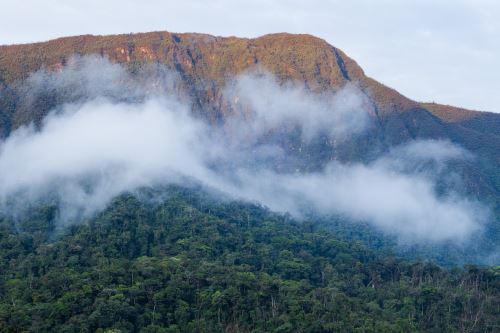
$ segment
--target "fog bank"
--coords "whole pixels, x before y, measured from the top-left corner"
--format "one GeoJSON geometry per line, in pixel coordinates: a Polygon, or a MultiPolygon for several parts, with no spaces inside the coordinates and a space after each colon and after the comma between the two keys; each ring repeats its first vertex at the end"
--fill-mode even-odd
{"type": "Polygon", "coordinates": [[[188,103],[175,93],[176,74],[162,68],[134,77],[120,66],[98,57],[75,59],[59,73],[38,72],[29,79],[25,92],[27,98],[48,90],[68,97],[72,102],[57,107],[44,121],[40,129],[29,126],[17,130],[0,144],[0,207],[6,214],[28,202],[34,203],[50,196],[60,203],[59,223],[67,223],[102,210],[116,195],[146,187],[195,181],[239,199],[257,201],[277,211],[289,212],[298,217],[305,211],[321,214],[337,214],[354,221],[366,221],[388,233],[398,235],[402,240],[436,242],[450,240],[464,241],[481,230],[488,217],[488,209],[454,192],[437,193],[436,176],[447,177],[445,170],[449,162],[474,157],[465,150],[447,141],[416,141],[394,148],[368,163],[341,163],[333,160],[314,172],[279,172],[272,164],[284,151],[277,143],[265,141],[267,133],[284,127],[298,130],[302,141],[306,143],[321,135],[336,140],[344,140],[361,134],[372,125],[373,110],[363,94],[354,86],[347,86],[339,91],[316,94],[295,83],[281,84],[268,73],[248,73],[228,81],[224,98],[236,105],[233,113],[222,128],[193,117],[188,103]]]}

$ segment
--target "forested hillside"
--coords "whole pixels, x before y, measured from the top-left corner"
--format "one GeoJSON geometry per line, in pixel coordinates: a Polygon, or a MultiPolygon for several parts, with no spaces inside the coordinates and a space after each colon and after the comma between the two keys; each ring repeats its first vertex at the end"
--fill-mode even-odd
{"type": "Polygon", "coordinates": [[[288,216],[275,214],[257,205],[216,199],[202,190],[172,187],[161,190],[143,190],[139,195],[125,194],[118,198],[104,211],[85,223],[55,231],[56,208],[50,205],[32,209],[15,224],[7,217],[0,224],[0,332],[276,332],[497,332],[500,328],[500,268],[481,268],[467,265],[464,269],[445,270],[431,263],[402,261],[389,254],[374,253],[359,242],[347,242],[308,223],[297,223],[288,216]]]}
{"type": "Polygon", "coordinates": [[[415,102],[367,76],[354,60],[323,40],[310,35],[274,34],[252,39],[163,32],[107,36],[78,36],[31,44],[0,46],[0,332],[500,332],[500,114],[467,110],[438,104],[415,102]]]}

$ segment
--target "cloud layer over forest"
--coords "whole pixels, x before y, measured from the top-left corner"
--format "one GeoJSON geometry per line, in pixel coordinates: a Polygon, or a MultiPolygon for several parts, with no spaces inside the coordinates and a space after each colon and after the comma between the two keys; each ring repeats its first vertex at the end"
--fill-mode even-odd
{"type": "Polygon", "coordinates": [[[438,193],[436,177],[449,162],[471,158],[471,154],[447,141],[416,141],[397,147],[367,163],[330,162],[320,170],[308,172],[281,172],[272,167],[272,163],[255,163],[260,160],[271,161],[284,152],[278,145],[262,140],[268,132],[283,126],[297,129],[305,143],[322,134],[337,140],[358,135],[371,126],[372,112],[365,95],[352,85],[339,91],[317,95],[294,83],[280,84],[268,73],[248,73],[230,80],[225,90],[225,97],[243,108],[229,117],[225,127],[217,127],[193,116],[188,103],[175,94],[176,74],[161,68],[133,77],[123,68],[98,57],[74,58],[65,69],[57,73],[37,72],[29,79],[24,92],[27,102],[41,91],[69,95],[72,102],[59,107],[46,117],[39,129],[32,126],[18,129],[0,144],[0,192],[1,210],[9,211],[28,202],[35,203],[48,197],[56,199],[61,206],[59,219],[62,223],[100,211],[117,195],[144,187],[195,181],[236,198],[260,202],[274,210],[292,213],[300,218],[306,209],[321,214],[337,214],[356,221],[366,221],[385,231],[405,239],[432,241],[463,240],[480,231],[488,216],[487,208],[454,192],[438,193]],[[429,165],[424,172],[417,165],[429,165]]]}

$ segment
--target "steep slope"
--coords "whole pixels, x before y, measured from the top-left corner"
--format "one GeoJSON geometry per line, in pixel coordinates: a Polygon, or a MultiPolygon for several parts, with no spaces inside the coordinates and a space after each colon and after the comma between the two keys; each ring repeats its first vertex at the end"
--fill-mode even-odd
{"type": "Polygon", "coordinates": [[[350,81],[356,82],[362,86],[372,98],[380,114],[386,116],[394,112],[407,112],[421,107],[421,105],[406,98],[395,91],[365,76],[363,70],[351,59],[339,50],[320,39],[309,35],[273,34],[254,39],[224,38],[198,34],[174,34],[166,32],[109,36],[83,36],[64,38],[42,43],[6,46],[0,46],[0,80],[8,83],[24,79],[31,73],[43,67],[56,70],[64,66],[69,58],[74,55],[100,54],[120,63],[158,62],[180,72],[185,80],[192,85],[204,83],[205,91],[191,90],[201,102],[216,103],[221,89],[227,79],[256,65],[261,66],[284,80],[291,79],[303,82],[313,91],[331,89],[337,89],[350,81]]]}
{"type": "MultiPolygon", "coordinates": [[[[220,121],[234,107],[222,99],[222,90],[227,82],[235,75],[256,67],[263,68],[277,76],[281,81],[296,80],[315,92],[336,90],[351,82],[361,87],[373,104],[378,126],[368,135],[346,148],[336,150],[336,158],[347,160],[367,158],[372,153],[417,138],[445,138],[462,145],[479,156],[478,160],[467,166],[470,192],[497,200],[500,189],[498,138],[500,131],[500,115],[466,110],[435,104],[424,104],[415,102],[366,76],[360,67],[340,50],[330,45],[323,40],[310,35],[274,34],[252,39],[230,37],[224,38],[201,34],[180,34],[165,32],[106,36],[95,36],[89,35],[63,38],[41,43],[21,45],[0,46],[0,135],[4,136],[21,125],[32,122],[39,123],[50,109],[64,102],[64,97],[48,95],[41,96],[27,108],[17,88],[34,71],[44,68],[54,71],[60,70],[72,56],[95,54],[107,57],[115,62],[126,64],[132,71],[146,63],[159,63],[179,73],[181,78],[178,89],[180,94],[188,96],[197,112],[214,122],[220,121]]],[[[319,157],[313,155],[309,163],[314,163],[319,157]]],[[[333,147],[321,147],[324,152],[333,147]]]]}
{"type": "MultiPolygon", "coordinates": [[[[457,171],[462,176],[467,194],[491,204],[498,216],[500,209],[500,156],[499,152],[500,114],[471,111],[436,104],[418,103],[403,96],[396,91],[366,76],[360,66],[341,51],[322,40],[311,35],[273,34],[253,39],[231,37],[225,38],[201,34],[180,34],[165,32],[106,36],[80,36],[63,38],[41,43],[20,45],[0,46],[0,136],[5,137],[13,130],[23,125],[33,122],[38,125],[50,110],[68,101],[68,97],[49,91],[37,95],[27,103],[23,90],[24,81],[34,72],[43,68],[53,71],[60,71],[74,55],[99,55],[126,66],[132,72],[139,71],[147,64],[159,64],[177,73],[179,77],[175,89],[192,103],[193,111],[213,123],[220,123],[236,106],[222,97],[224,86],[236,75],[255,68],[261,68],[273,74],[282,82],[292,81],[299,82],[312,92],[335,91],[350,83],[360,87],[372,105],[375,126],[361,136],[340,144],[323,142],[305,147],[299,146],[300,142],[291,138],[284,145],[289,156],[295,157],[298,150],[303,151],[298,163],[289,165],[288,169],[316,170],[332,159],[343,161],[367,161],[393,146],[415,139],[446,139],[459,144],[474,153],[476,159],[465,161],[456,167],[457,171]]],[[[500,228],[495,227],[492,234],[498,234],[500,228]]]]}
{"type": "MultiPolygon", "coordinates": [[[[224,113],[224,107],[220,100],[221,89],[229,78],[257,65],[271,72],[283,80],[295,80],[303,83],[314,92],[330,89],[338,89],[348,82],[354,82],[360,85],[371,98],[382,123],[391,130],[399,131],[400,138],[387,138],[396,141],[417,136],[430,127],[428,135],[446,135],[440,120],[448,121],[444,113],[432,111],[443,107],[417,103],[406,98],[395,91],[366,76],[360,67],[340,50],[328,44],[323,40],[309,35],[273,34],[254,39],[216,37],[200,34],[176,34],[165,32],[108,36],[82,36],[57,39],[48,42],[22,45],[0,46],[0,82],[7,84],[24,79],[31,73],[43,67],[53,70],[58,70],[74,55],[99,54],[119,63],[124,63],[134,66],[146,62],[155,62],[163,64],[179,72],[184,80],[185,88],[202,109],[211,106],[224,113]],[[402,118],[402,113],[409,114],[402,118]]],[[[493,117],[492,115],[468,111],[476,118],[493,117]]],[[[14,114],[13,129],[30,119],[17,120],[14,114]]],[[[463,111],[447,107],[453,113],[459,113],[463,111]]]]}
{"type": "MultiPolygon", "coordinates": [[[[223,114],[227,106],[221,103],[221,89],[229,78],[257,65],[271,72],[284,81],[292,79],[303,83],[313,91],[321,91],[329,89],[338,89],[348,82],[354,82],[362,87],[372,100],[382,125],[389,133],[387,141],[393,143],[418,136],[446,136],[447,132],[442,122],[450,119],[442,112],[433,112],[443,106],[416,103],[389,88],[366,76],[360,67],[340,50],[333,47],[321,39],[308,35],[274,34],[252,39],[230,37],[224,38],[200,34],[176,34],[165,32],[108,36],[82,36],[57,39],[48,42],[22,45],[0,46],[0,81],[5,86],[24,79],[31,73],[43,67],[53,70],[58,70],[74,55],[99,54],[119,63],[125,63],[132,67],[147,62],[160,63],[179,72],[185,84],[183,88],[202,109],[213,108],[223,114]]],[[[3,105],[2,116],[7,117],[10,109],[12,116],[12,128],[16,128],[22,124],[34,119],[17,119],[15,107],[3,105]]],[[[496,115],[467,111],[476,119],[492,118],[499,119],[496,115]]],[[[451,113],[464,113],[460,110],[448,107],[451,113]]],[[[478,131],[478,126],[468,128],[478,131]]],[[[3,132],[9,131],[4,126],[3,132]]]]}

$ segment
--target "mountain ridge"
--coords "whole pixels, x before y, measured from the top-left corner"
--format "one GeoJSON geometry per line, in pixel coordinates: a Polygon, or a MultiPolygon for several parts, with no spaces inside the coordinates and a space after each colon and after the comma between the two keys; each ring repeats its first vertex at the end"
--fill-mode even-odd
{"type": "MultiPolygon", "coordinates": [[[[158,43],[165,41],[174,45],[185,45],[185,41],[191,42],[195,45],[215,43],[225,45],[246,42],[248,48],[254,48],[262,44],[265,48],[273,44],[285,43],[294,46],[298,43],[302,49],[321,46],[331,49],[335,58],[337,74],[332,80],[333,84],[339,83],[343,80],[358,80],[364,85],[372,87],[377,84],[379,89],[389,89],[395,96],[389,96],[393,99],[399,98],[408,103],[413,102],[412,107],[421,104],[402,95],[395,90],[366,76],[362,68],[341,50],[329,44],[321,38],[308,34],[273,33],[264,35],[256,38],[224,37],[213,36],[208,34],[190,33],[150,32],[146,33],[107,35],[93,35],[89,34],[76,36],[64,37],[42,42],[6,45],[0,45],[0,67],[4,73],[2,80],[8,81],[22,77],[46,65],[49,69],[58,69],[73,54],[87,54],[96,53],[98,46],[100,54],[120,63],[138,60],[161,60],[157,51],[158,43]],[[40,54],[54,47],[58,49],[60,54],[46,57],[40,54]],[[34,53],[40,62],[35,64],[25,62],[30,60],[25,56],[34,53]],[[12,59],[14,55],[20,55],[20,58],[12,59]],[[9,60],[16,62],[9,64],[9,60]],[[114,46],[115,50],[111,50],[114,46]]],[[[285,68],[292,78],[298,79],[293,75],[294,68],[285,68]]],[[[190,67],[189,63],[184,63],[185,66],[190,67]]],[[[247,59],[248,65],[253,63],[247,59]]]]}
{"type": "MultiPolygon", "coordinates": [[[[411,100],[395,90],[367,76],[359,65],[341,50],[329,44],[323,39],[307,34],[280,33],[264,35],[256,38],[218,37],[206,34],[190,33],[151,32],[148,33],[109,35],[105,36],[87,35],[64,37],[43,42],[24,44],[0,45],[0,82],[7,84],[24,79],[31,73],[42,68],[58,70],[75,54],[81,55],[98,54],[118,63],[151,62],[160,62],[187,75],[210,80],[218,84],[222,84],[229,74],[237,74],[255,65],[262,66],[282,79],[291,79],[304,82],[311,90],[323,90],[329,88],[338,88],[349,81],[358,83],[370,96],[380,113],[387,114],[421,108],[443,121],[448,118],[429,109],[429,103],[422,103],[411,100]]],[[[451,107],[454,113],[460,113],[461,108],[451,107]]],[[[484,112],[468,110],[470,112],[484,112]]],[[[482,113],[475,116],[482,117],[482,113]]]]}
{"type": "Polygon", "coordinates": [[[33,122],[40,124],[47,113],[65,99],[42,96],[38,100],[36,109],[26,106],[16,89],[31,73],[44,68],[50,71],[60,71],[73,56],[99,55],[126,66],[133,71],[147,63],[159,64],[178,73],[181,78],[179,90],[192,101],[193,110],[216,122],[230,112],[232,107],[223,98],[224,87],[231,78],[258,66],[271,73],[282,83],[286,81],[299,82],[312,92],[334,91],[353,83],[369,98],[375,112],[377,126],[366,145],[374,145],[386,149],[416,139],[448,139],[478,154],[482,172],[476,173],[474,165],[469,166],[474,179],[473,184],[481,184],[471,192],[477,193],[479,187],[497,198],[500,191],[500,177],[497,167],[500,163],[500,155],[496,150],[500,128],[500,114],[468,110],[437,104],[416,102],[367,76],[359,65],[341,50],[312,35],[281,33],[265,35],[257,38],[220,37],[204,34],[190,33],[151,32],[145,33],[101,36],[87,35],[61,38],[39,43],[0,46],[0,136],[6,137],[13,130],[33,122]]]}
{"type": "MultiPolygon", "coordinates": [[[[243,40],[253,42],[260,40],[283,38],[288,39],[293,38],[310,39],[330,46],[333,50],[336,56],[344,77],[349,81],[349,73],[346,68],[344,59],[348,60],[350,71],[355,73],[357,78],[363,76],[369,81],[375,81],[373,78],[366,76],[363,69],[351,58],[346,55],[343,51],[330,44],[325,40],[310,34],[295,34],[283,32],[266,34],[255,38],[231,36],[219,36],[201,33],[173,33],[165,31],[156,31],[152,32],[146,32],[123,34],[99,35],[88,34],[72,36],[68,36],[36,42],[11,44],[4,44],[0,45],[0,51],[20,50],[24,53],[33,47],[38,48],[55,44],[63,45],[67,47],[68,43],[76,47],[79,42],[87,43],[91,41],[96,41],[100,39],[106,41],[110,38],[116,38],[120,39],[128,37],[132,37],[137,38],[140,43],[140,37],[147,38],[156,33],[162,40],[166,33],[175,40],[178,38],[187,37],[214,39],[218,41],[223,40],[243,40]]],[[[429,105],[434,104],[444,107],[456,109],[458,113],[462,110],[473,112],[480,112],[495,113],[487,110],[474,110],[466,109],[456,106],[443,104],[432,102],[419,102],[413,101],[425,107],[429,105]]],[[[396,90],[380,82],[376,81],[380,85],[397,92],[396,90]]],[[[408,100],[412,99],[398,93],[402,97],[408,100]]]]}

